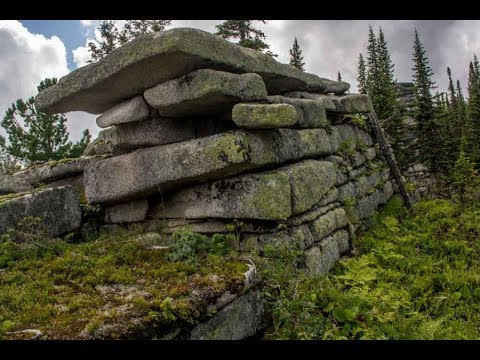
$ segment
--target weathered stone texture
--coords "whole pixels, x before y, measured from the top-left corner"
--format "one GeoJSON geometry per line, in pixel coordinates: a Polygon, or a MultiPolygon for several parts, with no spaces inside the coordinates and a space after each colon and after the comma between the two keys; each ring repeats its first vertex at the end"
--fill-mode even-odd
{"type": "Polygon", "coordinates": [[[336,96],[332,95],[314,93],[298,91],[285,93],[284,96],[295,98],[316,100],[322,103],[327,112],[346,114],[357,113],[367,113],[373,111],[373,105],[369,96],[362,94],[353,94],[336,96]]]}
{"type": "Polygon", "coordinates": [[[315,75],[303,72],[288,65],[277,62],[270,56],[254,50],[242,47],[205,31],[187,28],[178,28],[144,35],[117,49],[99,61],[77,69],[60,79],[57,84],[42,91],[35,99],[36,108],[49,114],[73,111],[84,111],[96,114],[106,111],[120,102],[133,97],[156,85],[182,76],[196,69],[204,67],[237,73],[256,73],[262,76],[269,93],[281,93],[300,89],[308,91],[341,94],[349,89],[349,84],[320,78],[315,75]]]}
{"type": "Polygon", "coordinates": [[[144,220],[147,213],[148,207],[148,200],[136,200],[138,201],[127,202],[129,203],[120,204],[109,207],[105,209],[105,223],[125,223],[136,222],[144,220]]]}
{"type": "Polygon", "coordinates": [[[0,235],[10,228],[14,228],[19,221],[26,217],[40,217],[49,235],[56,236],[73,231],[80,227],[81,223],[81,213],[79,199],[74,189],[68,186],[53,188],[35,191],[31,193],[6,200],[0,200],[0,235]]]}
{"type": "Polygon", "coordinates": [[[181,191],[173,195],[170,199],[159,205],[151,216],[155,218],[185,218],[189,219],[202,218],[235,218],[269,220],[276,220],[287,219],[291,214],[291,204],[290,185],[288,177],[285,173],[279,171],[270,173],[246,175],[218,181],[208,184],[197,185],[181,191]]]}
{"type": "Polygon", "coordinates": [[[142,96],[137,96],[135,97],[116,105],[110,109],[106,111],[96,119],[97,125],[102,128],[106,128],[110,126],[119,124],[124,123],[134,122],[144,120],[150,115],[150,110],[144,100],[142,96]]]}
{"type": "Polygon", "coordinates": [[[298,121],[297,112],[293,106],[288,104],[246,104],[242,103],[234,106],[232,112],[232,119],[240,128],[255,129],[263,129],[290,127],[295,125],[298,121]]]}
{"type": "Polygon", "coordinates": [[[16,178],[11,175],[0,175],[0,195],[25,192],[33,189],[30,183],[23,179],[16,178]]]}
{"type": "Polygon", "coordinates": [[[268,94],[262,79],[259,75],[251,73],[247,74],[235,74],[207,69],[200,69],[184,76],[158,85],[145,91],[144,95],[145,99],[152,107],[156,108],[160,116],[167,117],[182,117],[194,115],[211,114],[220,114],[231,110],[236,103],[247,101],[263,100],[268,94]]]}

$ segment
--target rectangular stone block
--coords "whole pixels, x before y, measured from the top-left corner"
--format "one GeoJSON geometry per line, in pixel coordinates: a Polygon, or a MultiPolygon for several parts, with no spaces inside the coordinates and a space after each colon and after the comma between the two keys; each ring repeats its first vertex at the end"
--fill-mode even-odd
{"type": "Polygon", "coordinates": [[[329,123],[324,106],[320,102],[308,99],[299,99],[286,97],[278,95],[273,96],[268,96],[265,101],[269,103],[276,104],[284,103],[294,106],[297,112],[297,126],[301,128],[325,128],[329,123]]]}
{"type": "Polygon", "coordinates": [[[118,124],[139,121],[146,119],[150,114],[150,110],[144,100],[142,96],[136,96],[136,97],[120,103],[111,108],[106,111],[96,119],[97,125],[102,128],[106,128],[118,124]]]}
{"type": "Polygon", "coordinates": [[[105,209],[105,223],[126,223],[142,221],[144,220],[148,209],[148,200],[138,200],[130,202],[116,205],[109,207],[105,209]]]}
{"type": "Polygon", "coordinates": [[[244,74],[236,74],[208,69],[200,69],[179,78],[158,85],[145,91],[144,96],[148,104],[157,109],[160,116],[165,117],[176,117],[195,116],[205,114],[219,114],[230,111],[236,103],[259,100],[264,99],[267,95],[267,91],[261,77],[257,74],[252,73],[244,74]]]}
{"type": "Polygon", "coordinates": [[[284,172],[288,175],[290,181],[292,198],[292,214],[294,215],[302,213],[308,210],[318,203],[322,198],[334,185],[336,181],[336,171],[335,167],[331,162],[312,160],[305,160],[305,161],[277,169],[284,172]]]}
{"type": "Polygon", "coordinates": [[[299,91],[292,91],[283,95],[287,97],[315,100],[321,102],[325,108],[327,112],[344,114],[361,113],[367,113],[373,111],[373,105],[369,96],[362,94],[334,95],[322,94],[299,91]]]}
{"type": "Polygon", "coordinates": [[[232,119],[238,127],[249,129],[260,129],[283,128],[291,127],[297,124],[297,112],[293,106],[288,104],[248,104],[242,103],[234,105],[232,112],[232,119]]]}
{"type": "Polygon", "coordinates": [[[290,183],[287,175],[282,172],[267,173],[246,175],[217,181],[207,184],[198,185],[184,189],[174,194],[167,200],[157,206],[151,216],[155,218],[185,218],[189,219],[212,218],[229,218],[271,220],[278,220],[287,219],[291,214],[291,206],[290,183]]]}

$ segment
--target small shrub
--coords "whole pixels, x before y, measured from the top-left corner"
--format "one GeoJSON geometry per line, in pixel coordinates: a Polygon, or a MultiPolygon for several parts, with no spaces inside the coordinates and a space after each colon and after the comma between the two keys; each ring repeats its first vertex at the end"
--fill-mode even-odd
{"type": "Polygon", "coordinates": [[[169,252],[166,256],[167,260],[174,261],[182,261],[191,264],[198,265],[198,256],[205,252],[208,246],[208,237],[194,232],[188,227],[184,227],[172,234],[172,244],[169,252]]]}

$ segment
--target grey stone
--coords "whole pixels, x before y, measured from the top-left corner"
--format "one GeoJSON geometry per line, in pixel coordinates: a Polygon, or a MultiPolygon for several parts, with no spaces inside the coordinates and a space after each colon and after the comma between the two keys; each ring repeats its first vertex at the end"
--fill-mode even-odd
{"type": "Polygon", "coordinates": [[[106,111],[96,119],[96,122],[99,127],[104,128],[114,125],[144,120],[150,115],[150,110],[144,100],[142,96],[137,96],[133,98],[116,105],[106,111]]]}
{"type": "Polygon", "coordinates": [[[262,319],[264,306],[260,293],[257,291],[251,291],[239,297],[223,308],[213,317],[207,321],[199,324],[190,332],[190,340],[238,340],[245,339],[254,335],[258,332],[262,323],[262,319]]]}
{"type": "Polygon", "coordinates": [[[105,223],[123,223],[136,222],[141,221],[145,219],[148,208],[148,200],[138,200],[130,202],[116,205],[109,207],[105,209],[105,223]]]}
{"type": "Polygon", "coordinates": [[[350,248],[349,238],[349,234],[347,230],[339,230],[332,234],[332,236],[336,239],[340,255],[342,255],[348,252],[350,248]]]}
{"type": "Polygon", "coordinates": [[[341,227],[343,221],[337,225],[337,218],[342,219],[340,218],[344,215],[338,211],[343,209],[335,209],[321,216],[311,223],[309,223],[309,228],[314,237],[315,241],[319,241],[332,233],[337,229],[341,227]]]}
{"type": "MultiPolygon", "coordinates": [[[[299,225],[314,221],[320,216],[339,206],[339,203],[330,203],[327,205],[317,205],[312,209],[306,212],[299,215],[293,216],[284,222],[285,226],[299,225]]],[[[335,187],[331,190],[336,189],[335,187]]]]}
{"type": "Polygon", "coordinates": [[[232,218],[274,220],[287,219],[291,214],[291,199],[289,178],[285,173],[277,171],[269,173],[246,175],[218,181],[208,184],[198,185],[179,191],[154,210],[151,216],[157,218],[185,218],[189,219],[204,218],[232,218]]]}
{"type": "Polygon", "coordinates": [[[300,214],[310,209],[314,205],[319,202],[322,198],[334,185],[336,181],[336,171],[335,167],[331,162],[312,160],[306,160],[299,163],[280,168],[279,170],[285,172],[289,178],[291,187],[292,203],[292,215],[300,214]]]}
{"type": "MultiPolygon", "coordinates": [[[[157,229],[162,229],[163,232],[168,233],[173,233],[181,227],[188,226],[195,232],[204,234],[227,233],[232,233],[231,226],[236,223],[230,221],[218,219],[156,219],[154,220],[146,220],[145,223],[152,223],[152,225],[157,224],[157,229]]],[[[252,221],[250,222],[246,219],[242,220],[241,233],[266,233],[278,230],[276,222],[271,222],[268,224],[258,221],[252,221]]]]}
{"type": "Polygon", "coordinates": [[[369,133],[364,130],[359,128],[359,127],[354,126],[353,129],[355,133],[357,140],[361,141],[362,142],[366,145],[368,146],[372,146],[374,143],[372,137],[369,133]]]}
{"type": "Polygon", "coordinates": [[[340,257],[340,253],[337,240],[334,236],[328,236],[320,242],[319,246],[313,247],[307,251],[306,256],[306,265],[310,272],[317,274],[324,275],[328,273],[333,267],[335,263],[340,257]]]}
{"type": "Polygon", "coordinates": [[[292,105],[286,104],[246,104],[242,103],[234,105],[232,112],[232,118],[239,128],[256,129],[260,129],[281,128],[294,126],[298,121],[296,109],[292,105]]]}
{"type": "Polygon", "coordinates": [[[146,34],[117,49],[97,62],[77,69],[60,79],[57,84],[42,91],[35,99],[36,108],[49,114],[73,111],[84,111],[98,114],[127,99],[131,98],[156,85],[182,76],[196,69],[207,67],[213,69],[238,73],[257,73],[263,78],[269,93],[280,93],[299,89],[327,93],[343,93],[348,90],[350,84],[320,78],[315,75],[306,73],[288,65],[277,62],[269,55],[234,44],[220,37],[198,29],[178,28],[170,30],[146,34]]]}
{"type": "Polygon", "coordinates": [[[291,161],[331,154],[333,149],[330,137],[324,129],[276,129],[272,130],[233,131],[193,140],[141,149],[131,153],[105,159],[89,167],[85,173],[85,184],[87,200],[92,203],[117,203],[168,191],[185,185],[220,179],[269,164],[280,164],[291,161]]]}
{"type": "Polygon", "coordinates": [[[0,195],[4,195],[14,193],[19,193],[29,191],[33,188],[30,183],[22,179],[16,178],[11,175],[0,175],[0,195]]]}
{"type": "Polygon", "coordinates": [[[20,181],[25,181],[35,186],[42,183],[47,183],[52,181],[77,175],[83,173],[85,169],[103,158],[102,156],[93,156],[89,157],[83,157],[71,159],[64,159],[57,161],[50,161],[46,163],[34,165],[26,169],[16,173],[13,176],[20,181]]]}
{"type": "Polygon", "coordinates": [[[266,245],[270,245],[276,247],[280,247],[282,246],[304,250],[308,248],[313,244],[314,240],[313,236],[310,231],[307,225],[300,225],[283,230],[272,233],[256,235],[256,242],[259,249],[263,249],[266,245]]]}
{"type": "Polygon", "coordinates": [[[346,114],[357,113],[365,113],[373,111],[373,105],[369,96],[362,94],[351,94],[338,96],[298,91],[292,91],[283,95],[287,97],[315,100],[321,102],[325,108],[327,112],[346,114]]]}
{"type": "Polygon", "coordinates": [[[394,192],[393,186],[391,181],[387,181],[384,185],[379,199],[379,204],[384,204],[393,196],[394,192]]]}
{"type": "Polygon", "coordinates": [[[380,191],[376,190],[371,194],[359,199],[352,212],[352,217],[350,220],[354,223],[372,216],[376,210],[379,203],[381,199],[380,191]]]}
{"type": "Polygon", "coordinates": [[[333,187],[322,199],[322,200],[316,205],[321,207],[335,202],[338,201],[338,189],[335,187],[333,187]]]}
{"type": "Polygon", "coordinates": [[[237,102],[252,101],[264,99],[267,95],[267,91],[261,77],[257,74],[250,73],[244,74],[236,74],[208,69],[200,69],[179,78],[158,85],[145,91],[144,96],[149,105],[157,109],[160,116],[167,117],[180,117],[205,114],[219,114],[230,111],[237,102]]]}
{"type": "Polygon", "coordinates": [[[326,114],[325,108],[320,102],[308,99],[300,99],[290,98],[278,95],[273,96],[268,96],[265,102],[276,104],[285,103],[294,106],[297,112],[297,121],[298,127],[303,128],[325,128],[329,123],[326,114]]]}
{"type": "Polygon", "coordinates": [[[113,145],[112,140],[115,135],[116,131],[116,127],[112,127],[103,130],[99,132],[98,137],[88,144],[84,151],[84,156],[107,155],[117,155],[122,154],[113,145]]]}
{"type": "Polygon", "coordinates": [[[111,141],[114,147],[127,150],[161,145],[189,140],[195,138],[195,131],[191,119],[151,118],[143,121],[124,124],[115,127],[115,131],[111,141]]]}
{"type": "Polygon", "coordinates": [[[31,193],[8,199],[0,200],[0,235],[10,228],[14,228],[19,221],[26,217],[32,216],[41,218],[44,225],[50,236],[56,236],[70,232],[79,228],[81,224],[81,211],[78,197],[74,189],[69,186],[60,187],[34,191],[31,193]]]}
{"type": "Polygon", "coordinates": [[[139,198],[145,198],[150,195],[164,192],[173,188],[190,183],[201,182],[229,176],[254,167],[251,161],[248,137],[244,132],[230,132],[199,139],[141,149],[124,155],[108,158],[89,167],[84,175],[84,181],[87,199],[91,203],[116,203],[139,198]]]}
{"type": "Polygon", "coordinates": [[[377,155],[376,149],[374,148],[368,148],[365,152],[365,156],[368,161],[372,161],[377,155]]]}

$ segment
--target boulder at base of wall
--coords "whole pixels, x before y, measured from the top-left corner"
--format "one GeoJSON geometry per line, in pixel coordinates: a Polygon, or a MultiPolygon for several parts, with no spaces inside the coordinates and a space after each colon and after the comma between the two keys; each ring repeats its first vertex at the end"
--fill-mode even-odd
{"type": "Polygon", "coordinates": [[[50,236],[56,236],[73,231],[80,227],[81,223],[81,211],[78,196],[75,190],[69,186],[62,186],[64,187],[51,188],[33,192],[29,194],[7,199],[0,199],[0,234],[4,233],[7,229],[15,227],[18,222],[27,217],[41,218],[46,230],[50,236]]]}
{"type": "Polygon", "coordinates": [[[213,317],[207,321],[199,324],[191,331],[190,340],[240,340],[245,339],[254,335],[260,330],[264,306],[259,291],[251,291],[239,297],[223,308],[213,317]]]}
{"type": "Polygon", "coordinates": [[[235,74],[207,69],[201,69],[190,73],[180,78],[163,83],[145,91],[144,96],[146,101],[153,107],[157,109],[160,116],[167,117],[180,117],[205,114],[220,114],[231,110],[236,103],[247,101],[252,101],[264,99],[267,95],[267,91],[261,77],[257,74],[252,73],[244,74],[235,74]]]}
{"type": "Polygon", "coordinates": [[[340,257],[341,254],[348,251],[349,245],[348,241],[349,237],[347,230],[339,230],[323,239],[318,246],[313,247],[306,252],[306,265],[310,272],[317,274],[327,274],[333,267],[335,263],[340,257]]]}

